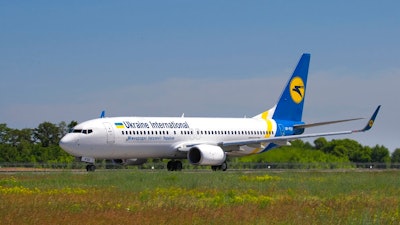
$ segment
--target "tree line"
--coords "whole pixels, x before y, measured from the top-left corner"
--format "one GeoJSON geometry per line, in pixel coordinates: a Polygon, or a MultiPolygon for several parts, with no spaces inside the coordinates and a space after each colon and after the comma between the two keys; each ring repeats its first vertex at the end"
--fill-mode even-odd
{"type": "Polygon", "coordinates": [[[0,162],[49,163],[68,163],[73,162],[75,158],[61,149],[58,144],[61,138],[72,128],[77,125],[77,121],[71,121],[68,125],[65,121],[58,124],[54,124],[49,122],[44,122],[38,125],[38,127],[33,129],[28,128],[20,129],[13,129],[8,127],[7,124],[0,124],[0,162]]]}
{"type": "MultiPolygon", "coordinates": [[[[293,141],[291,146],[283,146],[279,148],[271,150],[266,153],[253,155],[235,159],[232,161],[247,162],[292,162],[299,163],[322,162],[347,162],[366,163],[370,162],[379,163],[400,163],[400,148],[396,149],[391,155],[389,150],[384,145],[377,145],[373,147],[364,146],[354,140],[348,139],[336,139],[329,141],[322,137],[314,140],[313,144],[299,140],[293,141]]],[[[56,124],[49,122],[40,123],[37,128],[14,129],[10,128],[4,123],[0,124],[0,162],[48,163],[69,163],[74,162],[75,158],[60,148],[58,144],[61,138],[73,128],[77,124],[76,120],[69,123],[63,122],[56,124]]]]}

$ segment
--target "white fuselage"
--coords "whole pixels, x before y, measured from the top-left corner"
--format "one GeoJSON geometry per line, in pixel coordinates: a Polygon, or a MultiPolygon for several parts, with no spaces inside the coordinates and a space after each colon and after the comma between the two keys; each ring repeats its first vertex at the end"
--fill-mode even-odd
{"type": "MultiPolygon", "coordinates": [[[[173,117],[114,117],[112,118],[100,118],[84,122],[74,127],[71,133],[62,138],[60,145],[68,152],[78,157],[82,156],[107,159],[151,158],[166,158],[173,159],[186,158],[186,154],[185,150],[186,146],[211,143],[212,144],[229,141],[255,139],[274,137],[276,135],[277,125],[273,119],[261,118],[195,118],[173,117]]],[[[226,153],[239,156],[260,152],[264,149],[260,146],[242,146],[226,153]]]]}

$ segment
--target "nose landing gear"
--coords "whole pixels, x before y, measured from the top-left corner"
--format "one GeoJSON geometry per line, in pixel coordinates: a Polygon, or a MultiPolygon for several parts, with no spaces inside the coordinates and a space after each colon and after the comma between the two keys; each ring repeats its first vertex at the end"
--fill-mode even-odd
{"type": "Polygon", "coordinates": [[[96,170],[96,166],[93,164],[90,164],[86,165],[86,168],[87,172],[94,172],[96,170]]]}

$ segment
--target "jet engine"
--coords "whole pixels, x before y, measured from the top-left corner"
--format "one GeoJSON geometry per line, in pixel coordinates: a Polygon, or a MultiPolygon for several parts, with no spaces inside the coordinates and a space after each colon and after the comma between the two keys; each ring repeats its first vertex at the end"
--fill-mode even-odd
{"type": "Polygon", "coordinates": [[[226,155],[222,148],[218,146],[203,144],[199,145],[197,145],[191,148],[188,153],[187,157],[190,163],[196,165],[221,165],[225,162],[226,156],[226,155]]]}

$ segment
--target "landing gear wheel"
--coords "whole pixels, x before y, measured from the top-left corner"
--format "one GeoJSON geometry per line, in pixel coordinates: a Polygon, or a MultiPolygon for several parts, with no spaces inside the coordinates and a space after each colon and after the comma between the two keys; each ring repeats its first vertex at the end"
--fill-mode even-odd
{"type": "Polygon", "coordinates": [[[228,167],[226,162],[222,163],[221,165],[217,166],[211,166],[211,168],[214,172],[215,171],[219,170],[226,171],[228,167]]]}
{"type": "Polygon", "coordinates": [[[175,168],[176,166],[175,170],[177,171],[181,171],[182,169],[182,162],[180,161],[176,161],[175,164],[175,168]]]}
{"type": "Polygon", "coordinates": [[[167,166],[167,170],[169,171],[173,171],[173,166],[174,162],[172,161],[168,161],[167,166]]]}
{"type": "Polygon", "coordinates": [[[167,164],[167,170],[170,171],[181,171],[182,169],[182,162],[180,161],[169,161],[167,164]]]}
{"type": "Polygon", "coordinates": [[[92,164],[90,164],[86,166],[87,173],[88,172],[94,172],[96,170],[96,166],[92,164]]]}
{"type": "Polygon", "coordinates": [[[222,171],[226,171],[228,167],[226,162],[224,162],[220,167],[220,168],[222,171]]]}

